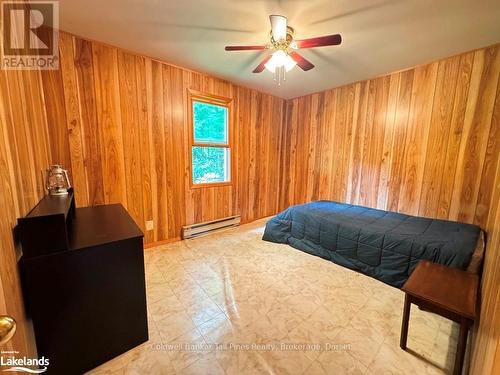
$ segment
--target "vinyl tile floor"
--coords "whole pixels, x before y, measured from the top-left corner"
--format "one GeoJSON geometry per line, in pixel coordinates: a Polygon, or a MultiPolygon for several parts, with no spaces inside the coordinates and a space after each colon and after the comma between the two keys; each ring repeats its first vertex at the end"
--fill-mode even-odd
{"type": "Polygon", "coordinates": [[[92,370],[91,374],[366,374],[442,374],[452,372],[458,327],[450,321],[412,306],[410,320],[407,353],[399,348],[399,341],[404,295],[401,291],[369,277],[284,245],[261,241],[265,220],[255,222],[196,239],[177,242],[145,250],[145,261],[148,311],[149,341],[92,370]]]}

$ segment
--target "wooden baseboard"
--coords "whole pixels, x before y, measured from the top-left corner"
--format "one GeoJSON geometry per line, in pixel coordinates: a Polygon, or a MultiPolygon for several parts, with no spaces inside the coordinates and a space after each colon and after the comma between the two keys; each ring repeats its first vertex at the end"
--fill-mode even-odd
{"type": "Polygon", "coordinates": [[[181,239],[180,235],[179,237],[172,238],[164,240],[158,241],[153,242],[144,244],[144,249],[147,249],[163,245],[174,242],[180,241],[181,239]]]}

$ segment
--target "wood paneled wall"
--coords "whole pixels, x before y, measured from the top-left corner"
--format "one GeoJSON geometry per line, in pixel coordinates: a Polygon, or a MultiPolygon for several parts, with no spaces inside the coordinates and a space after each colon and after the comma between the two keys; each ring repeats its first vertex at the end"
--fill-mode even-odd
{"type": "Polygon", "coordinates": [[[36,71],[0,71],[0,231],[0,313],[12,316],[17,320],[18,326],[16,334],[3,350],[17,350],[23,355],[32,355],[35,351],[31,326],[26,319],[21,294],[17,264],[19,249],[14,242],[12,230],[17,223],[17,218],[26,214],[44,194],[42,170],[46,168],[51,159],[48,132],[40,74],[36,71]]]}
{"type": "MultiPolygon", "coordinates": [[[[488,251],[486,252],[482,283],[481,316],[476,334],[476,338],[472,360],[470,373],[474,375],[479,374],[487,375],[500,373],[500,161],[495,170],[490,170],[495,179],[492,187],[493,191],[493,197],[490,210],[488,216],[486,228],[488,232],[488,251]]],[[[497,104],[493,115],[497,124],[500,123],[500,106],[497,99],[497,104]]],[[[499,136],[497,132],[497,142],[499,142],[499,136]]]]}
{"type": "Polygon", "coordinates": [[[154,231],[146,231],[146,243],[179,238],[182,225],[240,214],[244,222],[277,213],[280,137],[283,100],[248,89],[202,74],[179,68],[102,44],[81,39],[61,32],[60,42],[61,70],[42,72],[43,91],[50,133],[52,160],[70,169],[78,206],[121,202],[144,231],[147,220],[154,220],[154,231]],[[189,189],[189,175],[188,111],[187,96],[188,88],[229,98],[233,100],[233,117],[230,124],[234,135],[232,161],[236,165],[232,186],[189,189]]]}
{"type": "Polygon", "coordinates": [[[478,224],[488,232],[485,266],[483,275],[481,316],[473,357],[471,374],[491,374],[494,368],[500,368],[499,326],[500,292],[500,191],[499,161],[500,151],[500,44],[492,47],[467,53],[413,69],[287,101],[283,124],[280,174],[280,210],[290,205],[320,199],[329,199],[424,216],[461,221],[478,224]]]}
{"type": "Polygon", "coordinates": [[[476,223],[485,227],[491,205],[494,174],[499,152],[499,119],[494,116],[500,70],[500,46],[494,46],[398,73],[287,101],[282,134],[281,180],[280,209],[292,204],[321,199],[329,199],[419,215],[476,223]]]}

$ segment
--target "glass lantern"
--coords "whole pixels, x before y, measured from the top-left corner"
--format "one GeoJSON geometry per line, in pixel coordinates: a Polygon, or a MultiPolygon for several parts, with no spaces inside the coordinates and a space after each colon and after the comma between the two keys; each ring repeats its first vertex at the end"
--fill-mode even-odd
{"type": "Polygon", "coordinates": [[[68,191],[71,187],[67,171],[62,166],[58,165],[53,165],[47,170],[46,181],[46,188],[50,195],[61,195],[68,194],[68,191]]]}

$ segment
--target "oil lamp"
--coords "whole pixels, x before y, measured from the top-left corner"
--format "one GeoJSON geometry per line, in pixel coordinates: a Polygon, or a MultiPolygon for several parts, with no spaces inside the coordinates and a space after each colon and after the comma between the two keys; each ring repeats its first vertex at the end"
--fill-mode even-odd
{"type": "Polygon", "coordinates": [[[59,165],[53,165],[47,170],[46,179],[46,188],[49,192],[50,195],[61,195],[68,194],[68,191],[71,187],[70,182],[68,176],[67,170],[63,169],[63,167],[59,165]]]}

